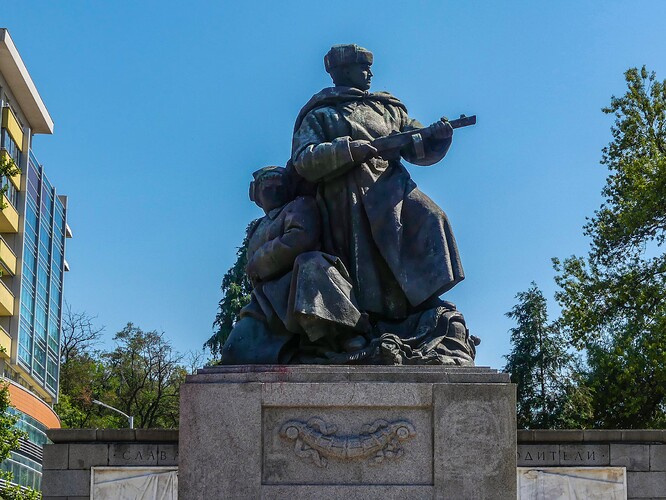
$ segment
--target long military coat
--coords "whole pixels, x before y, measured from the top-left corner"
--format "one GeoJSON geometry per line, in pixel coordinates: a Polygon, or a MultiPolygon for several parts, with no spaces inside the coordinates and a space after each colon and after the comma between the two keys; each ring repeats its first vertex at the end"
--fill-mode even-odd
{"type": "MultiPolygon", "coordinates": [[[[318,183],[317,201],[322,218],[323,250],[340,258],[349,271],[360,309],[385,318],[404,318],[419,304],[448,290],[464,278],[458,250],[447,216],[434,202],[419,190],[400,161],[375,158],[361,164],[353,164],[349,143],[353,140],[370,140],[393,133],[423,127],[418,121],[409,118],[406,108],[398,99],[387,93],[370,93],[347,87],[326,88],[314,96],[301,111],[296,121],[292,147],[292,161],[297,172],[309,181],[318,183]]],[[[424,158],[418,160],[408,153],[403,155],[409,162],[421,165],[431,165],[442,159],[450,147],[451,139],[426,141],[424,158]]]]}

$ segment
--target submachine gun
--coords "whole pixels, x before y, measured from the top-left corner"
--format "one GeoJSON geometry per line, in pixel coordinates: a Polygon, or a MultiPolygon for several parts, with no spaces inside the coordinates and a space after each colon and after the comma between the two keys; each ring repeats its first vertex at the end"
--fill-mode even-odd
{"type": "MultiPolygon", "coordinates": [[[[432,131],[430,127],[425,127],[420,129],[416,129],[404,132],[381,137],[371,141],[371,145],[378,150],[378,155],[386,160],[395,159],[399,159],[401,155],[401,150],[407,146],[413,145],[417,160],[425,157],[425,153],[424,140],[432,137],[432,131]]],[[[442,118],[441,121],[448,121],[454,129],[470,126],[476,124],[476,115],[469,116],[461,115],[459,119],[449,120],[442,118]]]]}

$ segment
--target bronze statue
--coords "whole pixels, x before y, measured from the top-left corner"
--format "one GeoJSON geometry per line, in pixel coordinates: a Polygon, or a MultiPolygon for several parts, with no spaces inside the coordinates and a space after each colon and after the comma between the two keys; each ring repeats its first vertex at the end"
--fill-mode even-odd
{"type": "MultiPolygon", "coordinates": [[[[411,313],[438,304],[438,296],[465,278],[451,227],[445,213],[418,189],[399,160],[386,160],[377,156],[371,140],[423,126],[409,117],[405,106],[388,92],[370,93],[372,53],[355,45],[334,46],[325,57],[325,65],[335,85],[314,95],[298,115],[293,136],[292,161],[297,172],[308,180],[318,183],[317,200],[322,214],[323,250],[338,256],[349,269],[357,298],[362,309],[381,318],[403,319],[411,313]]],[[[407,161],[420,165],[431,165],[442,159],[451,145],[453,130],[449,123],[438,121],[430,127],[434,135],[423,144],[423,157],[419,159],[413,150],[404,150],[402,155],[407,161]]]]}
{"type": "MultiPolygon", "coordinates": [[[[275,328],[265,310],[260,322],[269,326],[264,333],[273,340],[286,338],[285,331],[299,336],[298,346],[292,339],[284,344],[290,346],[272,362],[363,363],[390,364],[473,364],[477,339],[470,336],[462,316],[451,303],[442,300],[439,296],[465,278],[456,243],[446,214],[415,185],[399,158],[417,165],[431,165],[443,159],[451,145],[454,127],[475,123],[475,117],[461,119],[453,124],[444,118],[426,128],[408,116],[406,107],[388,92],[369,93],[373,55],[357,45],[339,45],[331,48],[324,58],[326,71],[331,75],[334,85],[315,94],[299,113],[294,128],[291,164],[295,172],[316,187],[316,197],[303,197],[309,217],[316,213],[317,229],[307,230],[307,238],[289,248],[294,255],[282,262],[279,273],[261,275],[255,261],[262,251],[249,246],[248,274],[254,280],[259,279],[260,289],[253,292],[253,303],[261,303],[261,294],[274,283],[285,282],[279,292],[285,298],[298,297],[304,289],[327,302],[326,313],[317,312],[299,316],[302,310],[289,303],[275,328]],[[328,264],[313,267],[319,270],[303,272],[304,262],[315,262],[324,256],[328,264]],[[289,315],[314,321],[313,326],[304,321],[290,321],[289,315]],[[297,251],[313,253],[314,257],[298,257],[297,251]],[[338,272],[334,280],[330,269],[338,272]],[[274,281],[260,285],[266,278],[274,281]]],[[[228,355],[238,338],[248,338],[237,334],[242,319],[232,333],[223,353],[224,362],[258,362],[228,355]]]]}
{"type": "Polygon", "coordinates": [[[368,316],[358,310],[347,271],[336,257],[317,251],[320,246],[320,224],[318,210],[314,198],[307,196],[294,196],[293,182],[286,168],[270,166],[256,171],[250,187],[250,199],[262,208],[266,214],[251,228],[248,240],[248,256],[247,273],[253,285],[251,302],[241,310],[240,317],[223,349],[223,364],[261,364],[307,362],[327,352],[353,351],[367,344],[363,335],[370,331],[368,316]]]}

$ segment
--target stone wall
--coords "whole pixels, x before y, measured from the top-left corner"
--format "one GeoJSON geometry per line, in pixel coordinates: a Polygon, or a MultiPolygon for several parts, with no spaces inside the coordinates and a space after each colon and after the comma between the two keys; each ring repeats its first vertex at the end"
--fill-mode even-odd
{"type": "Polygon", "coordinates": [[[518,430],[517,465],[523,467],[626,467],[627,487],[628,499],[666,499],[666,430],[518,430]]]}
{"type": "MultiPolygon", "coordinates": [[[[666,499],[666,430],[536,430],[532,431],[520,430],[518,434],[517,461],[518,467],[626,467],[628,499],[666,499]]],[[[114,430],[60,429],[49,431],[49,437],[55,443],[44,447],[44,467],[43,478],[44,500],[90,500],[91,469],[95,466],[174,466],[178,464],[178,430],[114,430]]]]}
{"type": "Polygon", "coordinates": [[[47,434],[54,444],[44,445],[43,476],[42,480],[43,500],[90,500],[91,467],[111,466],[122,467],[154,467],[178,465],[178,430],[148,429],[51,429],[47,434]]]}

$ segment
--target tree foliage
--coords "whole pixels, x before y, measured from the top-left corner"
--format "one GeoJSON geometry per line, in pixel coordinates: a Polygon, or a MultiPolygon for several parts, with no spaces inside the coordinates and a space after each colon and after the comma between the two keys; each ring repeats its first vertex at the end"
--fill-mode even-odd
{"type": "MultiPolygon", "coordinates": [[[[26,437],[26,433],[14,427],[20,417],[7,412],[11,405],[9,391],[7,383],[0,383],[0,463],[10,457],[12,451],[18,450],[20,444],[19,440],[26,437]]],[[[29,488],[21,487],[17,485],[6,484],[4,487],[0,487],[0,497],[4,500],[38,500],[42,498],[41,493],[29,488]]],[[[13,481],[13,476],[11,472],[5,471],[0,471],[0,479],[9,482],[13,481]]]]}
{"type": "Polygon", "coordinates": [[[94,327],[93,318],[84,313],[75,313],[68,307],[64,310],[61,361],[60,396],[55,409],[61,419],[63,427],[82,428],[97,427],[102,428],[127,427],[128,422],[125,417],[93,403],[93,400],[99,400],[132,416],[136,427],[176,427],[178,423],[179,388],[188,371],[182,364],[183,356],[176,352],[163,334],[155,331],[145,331],[130,323],[114,336],[115,348],[106,352],[94,349],[101,339],[102,328],[94,327]]]}
{"type": "Polygon", "coordinates": [[[504,371],[510,373],[512,382],[517,384],[517,423],[520,428],[557,428],[572,425],[572,420],[579,420],[580,408],[571,408],[567,403],[574,395],[578,400],[583,399],[572,379],[573,357],[567,350],[567,342],[560,334],[557,323],[548,323],[546,298],[534,282],[528,290],[517,294],[518,303],[506,315],[517,323],[511,330],[512,352],[506,356],[507,362],[504,371]]]}
{"type": "Polygon", "coordinates": [[[666,81],[661,82],[644,67],[625,72],[627,91],[622,97],[613,97],[604,112],[615,116],[611,142],[603,151],[602,163],[610,170],[603,190],[604,202],[585,226],[585,232],[591,239],[591,249],[586,257],[571,257],[562,261],[554,259],[559,289],[555,296],[562,308],[561,324],[576,345],[587,351],[587,370],[584,376],[592,395],[594,425],[601,427],[646,428],[666,426],[666,255],[663,246],[666,236],[666,81]]]}
{"type": "Polygon", "coordinates": [[[163,427],[177,427],[179,410],[179,386],[185,379],[187,371],[180,363],[184,357],[174,351],[162,333],[155,331],[146,332],[129,322],[126,327],[115,335],[116,348],[103,356],[107,367],[113,378],[113,390],[118,408],[126,413],[135,417],[135,426],[144,428],[163,427]]]}
{"type": "MultiPolygon", "coordinates": [[[[6,155],[0,155],[0,176],[4,176],[8,178],[21,173],[19,168],[14,161],[14,160],[6,155]]],[[[0,189],[0,193],[3,194],[7,193],[8,189],[8,185],[3,185],[0,189]]],[[[5,202],[0,198],[0,210],[5,208],[5,202]]]]}
{"type": "Polygon", "coordinates": [[[214,334],[204,343],[203,347],[209,349],[214,358],[221,358],[222,348],[234,325],[239,318],[240,310],[249,303],[252,286],[246,273],[248,236],[258,221],[258,219],[253,221],[247,226],[245,236],[241,245],[237,250],[235,263],[225,274],[222,281],[221,289],[223,296],[218,305],[218,310],[213,324],[214,334]]]}
{"type": "Polygon", "coordinates": [[[585,227],[586,231],[592,238],[592,259],[609,266],[641,257],[646,245],[651,242],[662,245],[666,236],[666,80],[659,83],[654,72],[649,73],[644,66],[641,70],[634,68],[625,73],[628,91],[619,98],[613,96],[609,107],[603,109],[604,113],[615,115],[615,123],[611,130],[613,139],[603,151],[602,164],[606,165],[610,172],[602,192],[605,202],[585,227]]]}

